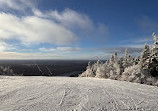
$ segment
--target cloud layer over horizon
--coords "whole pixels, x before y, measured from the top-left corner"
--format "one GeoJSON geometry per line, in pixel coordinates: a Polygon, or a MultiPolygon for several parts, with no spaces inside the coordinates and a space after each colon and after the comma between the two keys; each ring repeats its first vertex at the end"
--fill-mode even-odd
{"type": "Polygon", "coordinates": [[[102,24],[96,25],[92,21],[86,14],[79,13],[73,10],[67,8],[64,10],[60,12],[56,10],[54,10],[43,12],[36,8],[36,4],[31,3],[31,1],[15,0],[0,0],[1,11],[0,16],[0,41],[4,44],[6,44],[0,47],[1,52],[6,51],[6,50],[9,45],[8,41],[9,41],[13,40],[17,42],[11,45],[14,47],[14,44],[19,44],[15,46],[17,49],[23,45],[27,48],[29,46],[37,46],[39,47],[34,50],[44,51],[51,52],[53,51],[64,52],[70,51],[68,52],[80,51],[81,48],[77,47],[77,48],[72,45],[75,45],[81,38],[75,33],[79,33],[83,35],[81,36],[92,36],[96,33],[106,35],[107,31],[107,27],[102,24]],[[8,10],[11,9],[22,13],[22,15],[16,15],[9,11],[7,13],[6,10],[8,10]],[[48,47],[43,47],[39,45],[41,44],[49,44],[51,45],[48,47]],[[31,15],[30,12],[26,13],[28,9],[32,11],[31,15]]]}
{"type": "MultiPolygon", "coordinates": [[[[120,28],[122,26],[122,22],[120,26],[116,31],[117,32],[113,31],[117,26],[115,22],[113,26],[109,22],[105,22],[109,19],[106,17],[102,21],[102,16],[108,14],[107,12],[101,16],[97,16],[93,17],[86,13],[82,13],[85,11],[75,10],[69,7],[63,7],[62,9],[54,8],[47,9],[45,6],[44,9],[40,8],[39,4],[37,0],[0,0],[0,54],[1,52],[0,58],[5,58],[12,59],[13,57],[22,58],[26,56],[34,58],[35,57],[41,59],[47,58],[58,59],[67,58],[77,59],[75,58],[82,59],[92,58],[95,56],[103,54],[108,58],[112,51],[117,51],[121,53],[124,53],[125,48],[128,48],[130,53],[139,53],[142,49],[145,42],[149,43],[154,42],[149,37],[145,36],[140,39],[137,37],[133,38],[132,37],[136,36],[125,32],[125,34],[120,35],[117,34],[119,30],[124,30],[124,28],[120,28]],[[122,40],[131,38],[130,40],[123,43],[122,40]],[[107,51],[105,52],[101,49],[106,49],[107,51]],[[120,39],[122,35],[124,36],[123,39],[120,39]],[[2,57],[6,54],[6,57],[2,57]],[[107,42],[104,44],[105,40],[107,42]],[[116,47],[115,49],[111,47],[116,47]],[[109,46],[106,44],[110,44],[109,46]]],[[[158,27],[156,25],[158,23],[154,22],[147,17],[143,17],[138,23],[139,27],[143,30],[147,30],[147,27],[149,27],[151,31],[158,27]]],[[[112,16],[111,20],[116,19],[120,19],[112,16]]],[[[96,13],[95,11],[91,13],[96,13]]]]}

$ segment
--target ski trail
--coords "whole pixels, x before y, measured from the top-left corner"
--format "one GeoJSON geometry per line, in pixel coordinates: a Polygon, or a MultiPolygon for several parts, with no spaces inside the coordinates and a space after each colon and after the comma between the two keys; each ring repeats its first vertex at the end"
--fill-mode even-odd
{"type": "Polygon", "coordinates": [[[58,111],[129,111],[127,110],[136,111],[158,111],[158,88],[156,87],[145,85],[136,84],[120,81],[111,80],[107,79],[81,78],[57,77],[20,77],[16,76],[12,77],[5,76],[7,77],[1,77],[0,82],[0,111],[58,111]]]}
{"type": "Polygon", "coordinates": [[[59,105],[60,107],[63,103],[65,98],[68,94],[70,90],[71,89],[65,88],[64,87],[64,92],[63,97],[62,97],[60,102],[59,105]]]}
{"type": "Polygon", "coordinates": [[[64,93],[62,98],[59,104],[59,106],[61,106],[64,100],[64,98],[66,95],[66,93],[64,89],[64,93]]]}

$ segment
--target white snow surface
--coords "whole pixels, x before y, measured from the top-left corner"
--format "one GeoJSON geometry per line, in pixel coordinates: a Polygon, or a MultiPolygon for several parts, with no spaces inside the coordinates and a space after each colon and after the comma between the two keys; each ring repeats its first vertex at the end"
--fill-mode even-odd
{"type": "Polygon", "coordinates": [[[131,111],[158,111],[158,87],[127,82],[123,81],[119,81],[107,79],[92,78],[68,77],[35,77],[29,76],[31,77],[13,76],[0,76],[0,111],[126,111],[130,110],[131,111]]]}

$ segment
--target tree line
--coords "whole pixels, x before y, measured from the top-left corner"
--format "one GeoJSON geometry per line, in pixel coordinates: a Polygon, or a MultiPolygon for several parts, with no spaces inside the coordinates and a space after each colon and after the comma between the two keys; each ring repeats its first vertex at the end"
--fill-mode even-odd
{"type": "Polygon", "coordinates": [[[110,59],[105,62],[103,62],[99,60],[97,62],[93,63],[89,62],[87,67],[86,71],[81,74],[80,73],[80,77],[90,77],[107,78],[117,80],[133,82],[138,83],[158,86],[158,38],[154,32],[153,35],[155,41],[154,44],[150,47],[149,45],[145,44],[141,56],[135,57],[134,57],[129,54],[127,49],[126,48],[124,57],[118,57],[117,52],[116,52],[112,55],[110,59]]]}

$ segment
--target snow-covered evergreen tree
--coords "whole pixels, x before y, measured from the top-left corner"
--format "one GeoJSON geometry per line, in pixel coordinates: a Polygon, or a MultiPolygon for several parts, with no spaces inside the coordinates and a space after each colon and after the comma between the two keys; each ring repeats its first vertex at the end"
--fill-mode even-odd
{"type": "Polygon", "coordinates": [[[80,77],[94,77],[95,76],[95,72],[94,74],[92,67],[93,69],[93,66],[89,60],[88,65],[86,71],[81,74],[80,77]]]}
{"type": "Polygon", "coordinates": [[[155,41],[153,46],[151,47],[150,58],[149,70],[151,74],[155,77],[158,76],[158,38],[154,32],[153,35],[155,41]]]}
{"type": "Polygon", "coordinates": [[[139,64],[140,64],[141,68],[146,69],[150,68],[149,67],[150,57],[150,50],[148,45],[146,44],[145,44],[141,57],[139,64]]]}
{"type": "Polygon", "coordinates": [[[109,73],[112,69],[111,64],[110,66],[108,62],[105,62],[103,65],[97,68],[96,75],[95,77],[102,78],[109,78],[110,74],[109,73]]]}
{"type": "Polygon", "coordinates": [[[133,65],[137,65],[140,61],[140,56],[136,57],[133,59],[133,65]]]}
{"type": "Polygon", "coordinates": [[[124,70],[123,63],[123,58],[121,58],[123,57],[119,58],[118,62],[120,69],[120,74],[122,74],[124,70]]]}
{"type": "Polygon", "coordinates": [[[109,61],[109,65],[111,65],[111,67],[114,63],[114,56],[112,55],[109,61]]]}
{"type": "Polygon", "coordinates": [[[118,63],[118,59],[117,52],[115,52],[113,56],[114,58],[114,63],[118,63]]]}
{"type": "Polygon", "coordinates": [[[125,52],[125,56],[123,60],[123,69],[124,69],[129,66],[128,61],[129,53],[128,55],[128,50],[126,48],[125,52]]]}

